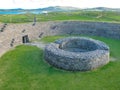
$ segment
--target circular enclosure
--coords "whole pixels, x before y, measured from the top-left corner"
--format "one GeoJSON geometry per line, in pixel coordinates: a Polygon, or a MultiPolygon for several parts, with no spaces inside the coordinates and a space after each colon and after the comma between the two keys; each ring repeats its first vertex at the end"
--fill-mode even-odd
{"type": "Polygon", "coordinates": [[[100,41],[89,38],[81,37],[70,37],[62,39],[56,41],[53,43],[46,45],[45,49],[45,53],[44,56],[46,61],[51,65],[61,69],[72,71],[86,71],[95,69],[104,65],[108,63],[109,61],[109,47],[104,43],[100,41]]]}

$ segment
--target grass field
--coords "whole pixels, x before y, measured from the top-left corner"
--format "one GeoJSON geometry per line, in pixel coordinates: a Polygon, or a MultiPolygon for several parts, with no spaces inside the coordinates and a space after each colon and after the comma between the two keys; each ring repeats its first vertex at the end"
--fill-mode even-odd
{"type": "MultiPolygon", "coordinates": [[[[113,61],[103,67],[96,70],[91,71],[87,72],[69,72],[56,69],[50,66],[44,61],[43,54],[43,50],[33,46],[26,46],[24,45],[18,46],[13,50],[10,51],[3,55],[0,59],[0,90],[120,90],[120,54],[120,40],[116,40],[112,39],[97,37],[91,37],[102,41],[103,41],[109,45],[110,46],[111,58],[113,61]]],[[[45,37],[40,41],[43,41],[47,43],[50,42],[52,42],[57,39],[62,38],[67,36],[47,36],[49,37],[45,37]]]]}
{"type": "Polygon", "coordinates": [[[29,22],[33,22],[34,17],[36,17],[36,19],[38,22],[45,21],[53,21],[60,20],[58,21],[63,20],[73,20],[88,21],[107,22],[111,22],[120,23],[120,12],[114,12],[110,11],[112,12],[108,11],[110,12],[106,11],[75,11],[73,12],[54,12],[46,14],[29,14],[31,13],[16,15],[0,15],[0,22],[9,23],[20,23],[29,22]]]}

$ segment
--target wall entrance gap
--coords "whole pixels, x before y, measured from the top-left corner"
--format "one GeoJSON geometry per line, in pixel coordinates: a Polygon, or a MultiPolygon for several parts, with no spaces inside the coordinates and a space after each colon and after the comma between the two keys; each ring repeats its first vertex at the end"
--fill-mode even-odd
{"type": "Polygon", "coordinates": [[[28,35],[26,35],[22,37],[22,42],[24,43],[28,43],[29,41],[29,39],[28,35]]]}

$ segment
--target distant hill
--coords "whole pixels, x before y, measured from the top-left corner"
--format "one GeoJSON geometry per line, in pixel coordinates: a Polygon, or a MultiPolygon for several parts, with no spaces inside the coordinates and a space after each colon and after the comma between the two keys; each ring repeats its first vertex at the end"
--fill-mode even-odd
{"type": "Polygon", "coordinates": [[[57,6],[53,7],[49,7],[37,9],[40,10],[45,11],[43,10],[47,11],[51,11],[49,12],[54,11],[63,11],[74,10],[78,10],[80,8],[70,7],[63,7],[57,6]]]}
{"type": "Polygon", "coordinates": [[[79,8],[69,7],[64,7],[56,6],[54,7],[48,7],[44,8],[32,9],[23,9],[19,8],[13,9],[0,9],[0,14],[15,14],[16,13],[17,14],[30,13],[38,14],[52,12],[63,12],[63,11],[67,12],[72,11],[79,10],[79,8]]]}
{"type": "Polygon", "coordinates": [[[82,10],[93,11],[113,11],[120,12],[120,8],[113,8],[101,7],[98,7],[94,8],[86,8],[82,10]]]}
{"type": "Polygon", "coordinates": [[[0,9],[0,14],[23,14],[28,13],[39,14],[43,13],[56,12],[69,12],[77,10],[90,11],[113,11],[120,12],[120,8],[114,8],[116,9],[112,8],[101,7],[91,8],[87,8],[83,9],[72,7],[65,7],[56,6],[52,7],[41,8],[35,9],[23,9],[19,8],[13,9],[0,9]]]}

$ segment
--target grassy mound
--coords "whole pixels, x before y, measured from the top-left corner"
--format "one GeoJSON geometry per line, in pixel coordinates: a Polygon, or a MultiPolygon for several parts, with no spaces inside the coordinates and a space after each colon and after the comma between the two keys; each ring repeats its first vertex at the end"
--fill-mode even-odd
{"type": "MultiPolygon", "coordinates": [[[[114,57],[115,61],[112,61],[108,64],[103,67],[93,71],[87,72],[68,72],[60,70],[58,70],[50,66],[45,62],[44,63],[43,55],[43,51],[40,49],[36,47],[32,46],[26,46],[24,45],[18,46],[13,50],[10,51],[3,55],[0,59],[0,90],[119,90],[120,88],[120,77],[119,79],[120,71],[120,55],[119,57],[120,51],[120,40],[106,39],[108,38],[92,37],[94,38],[103,41],[109,45],[110,47],[112,60],[114,57]]],[[[42,41],[49,42],[51,42],[57,39],[62,38],[67,36],[50,36],[42,39],[42,41]]]]}

